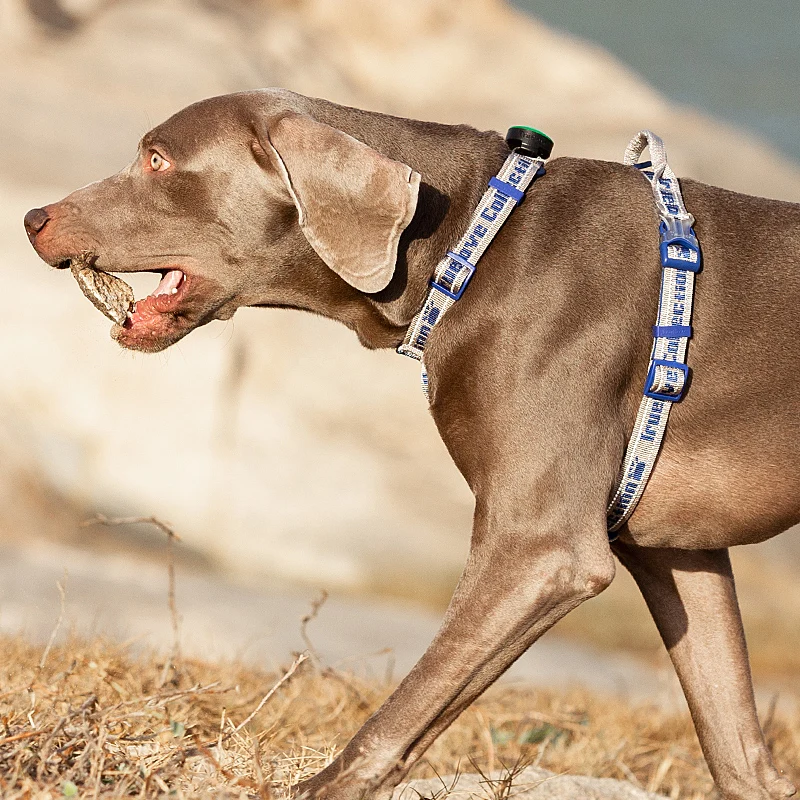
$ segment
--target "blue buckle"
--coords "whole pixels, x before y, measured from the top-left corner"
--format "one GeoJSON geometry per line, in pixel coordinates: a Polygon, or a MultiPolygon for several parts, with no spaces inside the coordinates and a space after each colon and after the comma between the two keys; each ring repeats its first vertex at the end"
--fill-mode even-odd
{"type": "Polygon", "coordinates": [[[702,264],[702,258],[698,241],[692,227],[684,220],[670,218],[669,225],[662,220],[659,229],[661,239],[660,250],[662,267],[668,267],[695,273],[700,271],[702,264]],[[677,257],[670,256],[669,247],[677,247],[679,252],[677,257]]]}
{"type": "Polygon", "coordinates": [[[452,252],[448,251],[447,256],[464,268],[468,270],[467,276],[462,282],[457,292],[453,292],[439,283],[434,279],[430,279],[429,283],[430,287],[439,291],[448,297],[456,301],[460,299],[475,273],[476,268],[465,259],[452,252]]]}
{"type": "Polygon", "coordinates": [[[488,181],[488,186],[503,194],[512,200],[516,204],[521,203],[524,198],[525,193],[509,183],[500,179],[497,177],[493,177],[488,181]]]}
{"type": "Polygon", "coordinates": [[[678,402],[684,397],[687,387],[689,375],[689,369],[687,365],[681,362],[658,359],[651,360],[645,386],[644,395],[652,399],[668,402],[678,402]],[[650,390],[655,380],[655,371],[657,366],[662,366],[675,369],[679,371],[683,374],[683,383],[679,393],[673,394],[660,393],[650,390]]]}
{"type": "Polygon", "coordinates": [[[669,325],[667,326],[653,326],[653,334],[654,338],[665,338],[669,339],[690,338],[692,337],[692,326],[674,325],[669,325]]]}

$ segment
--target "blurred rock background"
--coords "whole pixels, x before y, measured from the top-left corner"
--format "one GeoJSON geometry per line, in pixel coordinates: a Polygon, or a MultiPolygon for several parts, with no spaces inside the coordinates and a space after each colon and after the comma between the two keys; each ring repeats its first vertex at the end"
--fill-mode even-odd
{"type": "MultiPolygon", "coordinates": [[[[401,115],[503,130],[515,122],[539,126],[555,138],[557,154],[619,160],[631,135],[647,126],[664,136],[677,173],[749,193],[800,201],[800,169],[761,140],[665,99],[604,49],[556,31],[500,0],[108,0],[0,0],[0,365],[0,533],[6,548],[65,546],[141,557],[158,544],[146,533],[78,527],[91,515],[155,515],[170,522],[184,539],[184,559],[253,586],[285,581],[366,597],[394,597],[439,610],[447,600],[467,549],[472,498],[437,437],[418,385],[417,365],[390,352],[370,353],[337,324],[295,312],[242,309],[230,322],[208,325],[162,355],[122,353],[108,337],[108,322],[88,304],[67,275],[47,269],[27,244],[21,222],[25,212],[126,166],[142,133],[188,103],[215,94],[275,85],[342,103],[401,115]]],[[[741,587],[758,670],[788,680],[798,673],[800,538],[794,533],[741,557],[741,587]]],[[[652,657],[658,641],[630,582],[622,575],[612,590],[558,627],[560,633],[652,657]]],[[[141,276],[137,296],[150,291],[153,276],[141,276]]]]}

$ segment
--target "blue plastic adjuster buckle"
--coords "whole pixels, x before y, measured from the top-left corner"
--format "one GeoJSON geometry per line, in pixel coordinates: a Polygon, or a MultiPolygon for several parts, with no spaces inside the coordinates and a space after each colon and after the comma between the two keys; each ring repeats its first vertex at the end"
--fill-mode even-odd
{"type": "Polygon", "coordinates": [[[488,183],[488,186],[503,194],[512,200],[516,204],[521,203],[525,196],[525,193],[516,187],[507,182],[502,180],[495,176],[490,179],[488,183]]]}
{"type": "Polygon", "coordinates": [[[691,338],[693,333],[691,326],[677,325],[670,325],[666,326],[653,326],[653,334],[654,338],[680,339],[681,338],[691,338]]]}
{"type": "Polygon", "coordinates": [[[658,359],[653,359],[650,363],[644,391],[644,396],[657,400],[669,402],[679,402],[683,397],[686,391],[689,377],[689,369],[687,365],[681,362],[658,359]],[[652,390],[651,388],[655,380],[655,372],[657,366],[663,366],[669,368],[675,369],[683,374],[683,381],[680,390],[677,394],[660,393],[652,390]]]}
{"type": "Polygon", "coordinates": [[[460,299],[475,273],[476,268],[465,259],[448,250],[447,256],[464,268],[468,270],[467,274],[456,292],[450,290],[441,284],[437,283],[435,279],[431,279],[429,282],[430,287],[439,291],[448,297],[456,301],[460,299]]]}
{"type": "Polygon", "coordinates": [[[668,267],[698,273],[702,265],[702,258],[698,241],[691,225],[687,221],[671,218],[668,225],[662,220],[659,228],[661,240],[660,251],[662,267],[668,267]],[[677,247],[679,252],[677,257],[670,256],[669,247],[677,247]]]}

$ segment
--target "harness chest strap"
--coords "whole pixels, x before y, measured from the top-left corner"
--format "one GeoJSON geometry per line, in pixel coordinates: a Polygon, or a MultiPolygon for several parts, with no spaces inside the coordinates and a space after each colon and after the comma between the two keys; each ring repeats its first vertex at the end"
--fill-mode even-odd
{"type": "Polygon", "coordinates": [[[692,334],[691,321],[695,274],[701,269],[702,260],[699,245],[693,229],[694,219],[685,208],[678,180],[668,165],[663,141],[650,131],[645,130],[636,135],[626,150],[624,163],[638,168],[651,184],[660,218],[660,250],[662,269],[660,297],[648,372],[643,396],[617,481],[616,489],[607,509],[608,531],[612,539],[633,513],[645,489],[661,447],[672,405],[681,399],[686,389],[689,369],[686,365],[686,351],[692,334]],[[651,162],[639,165],[638,161],[646,145],[650,150],[651,162]]]}

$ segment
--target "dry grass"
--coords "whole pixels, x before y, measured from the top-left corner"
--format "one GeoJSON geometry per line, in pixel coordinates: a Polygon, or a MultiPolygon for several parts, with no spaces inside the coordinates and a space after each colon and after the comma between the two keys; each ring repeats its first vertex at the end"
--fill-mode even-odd
{"type": "MultiPolygon", "coordinates": [[[[165,659],[145,654],[134,655],[130,647],[103,641],[69,641],[44,652],[18,638],[0,639],[4,659],[0,671],[0,792],[3,798],[121,797],[263,797],[323,767],[388,693],[388,684],[321,667],[309,658],[263,702],[280,677],[239,665],[182,659],[165,672],[165,659]]],[[[564,694],[501,685],[477,702],[434,746],[413,777],[441,775],[478,768],[485,771],[524,761],[556,771],[626,779],[677,798],[707,797],[712,786],[688,719],[578,691],[564,694]]],[[[800,719],[776,718],[769,723],[769,736],[778,764],[799,780],[800,719]]]]}
{"type": "MultiPolygon", "coordinates": [[[[168,605],[176,640],[169,654],[158,655],[100,639],[85,641],[73,639],[55,646],[64,610],[45,648],[18,637],[0,637],[0,795],[5,800],[80,797],[268,798],[326,765],[391,691],[390,681],[360,677],[351,672],[322,666],[305,629],[325,599],[323,595],[300,624],[312,657],[298,656],[279,676],[239,664],[182,658],[172,548],[175,533],[160,521],[147,518],[168,536],[168,605]]],[[[556,772],[616,778],[671,797],[691,799],[716,797],[688,715],[669,713],[653,706],[637,706],[582,690],[559,693],[515,685],[497,686],[481,698],[437,741],[410,777],[433,777],[468,771],[489,772],[505,768],[510,776],[522,765],[532,764],[556,772]]],[[[641,653],[660,646],[651,631],[632,625],[630,609],[622,613],[635,587],[624,585],[617,598],[612,598],[601,626],[607,647],[622,644],[641,653]]],[[[792,717],[770,713],[764,724],[777,765],[792,779],[800,783],[800,708],[792,717]]],[[[766,663],[779,675],[795,663],[797,653],[778,640],[766,663]]],[[[741,571],[747,589],[765,591],[761,568],[741,571]]],[[[787,621],[785,609],[760,640],[769,645],[771,633],[787,621]]],[[[106,524],[127,525],[132,520],[103,520],[106,524]]]]}

